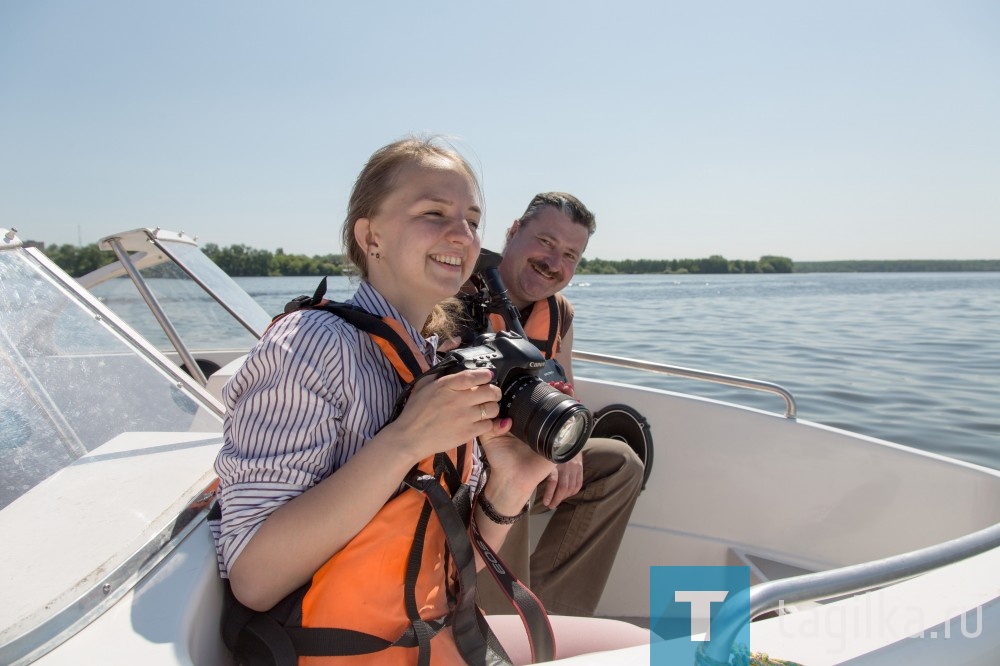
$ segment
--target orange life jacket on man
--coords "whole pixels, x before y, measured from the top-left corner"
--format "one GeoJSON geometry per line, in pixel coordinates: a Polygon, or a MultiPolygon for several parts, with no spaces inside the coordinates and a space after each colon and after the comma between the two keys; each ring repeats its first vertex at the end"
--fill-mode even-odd
{"type": "MultiPolygon", "coordinates": [[[[544,302],[540,301],[535,303],[527,319],[522,325],[528,340],[538,348],[546,359],[553,359],[561,348],[564,313],[568,311],[569,305],[568,299],[559,292],[547,298],[544,302]]],[[[491,325],[494,331],[505,331],[507,327],[503,316],[497,313],[490,313],[489,317],[491,325]]]]}

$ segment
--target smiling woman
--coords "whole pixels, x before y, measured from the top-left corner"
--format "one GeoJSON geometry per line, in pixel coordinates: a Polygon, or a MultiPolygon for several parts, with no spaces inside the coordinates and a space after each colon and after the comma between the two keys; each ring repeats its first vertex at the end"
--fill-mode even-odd
{"type": "MultiPolygon", "coordinates": [[[[223,577],[228,577],[232,594],[228,622],[237,638],[231,646],[240,658],[255,659],[263,646],[240,617],[273,624],[279,633],[314,628],[346,629],[366,635],[365,648],[335,640],[324,643],[323,655],[355,655],[361,664],[376,654],[381,663],[411,663],[415,651],[437,663],[485,663],[489,640],[474,603],[475,572],[484,560],[473,555],[468,530],[496,551],[537,485],[550,474],[553,464],[509,434],[511,419],[498,419],[500,391],[490,370],[483,368],[413,379],[435,366],[438,335],[451,327],[443,305],[469,279],[480,253],[481,190],[473,170],[459,154],[428,140],[405,139],[376,151],[356,180],[341,238],[361,278],[357,292],[344,305],[316,301],[279,319],[260,340],[222,392],[226,409],[224,444],[217,461],[220,511],[214,526],[223,577]]],[[[608,620],[608,644],[594,644],[603,623],[567,633],[559,655],[647,642],[646,631],[608,620]]],[[[552,657],[540,620],[529,651],[521,650],[524,637],[499,629],[517,662],[552,657]]]]}

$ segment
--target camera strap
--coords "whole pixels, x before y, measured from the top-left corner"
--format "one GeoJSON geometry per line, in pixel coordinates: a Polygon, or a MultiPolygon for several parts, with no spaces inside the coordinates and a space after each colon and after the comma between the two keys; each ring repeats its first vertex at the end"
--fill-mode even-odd
{"type": "Polygon", "coordinates": [[[474,517],[470,522],[470,531],[473,544],[479,552],[489,571],[519,616],[526,631],[532,658],[532,663],[549,661],[555,658],[555,643],[554,634],[545,609],[540,600],[517,578],[511,572],[499,556],[482,537],[474,517]]]}

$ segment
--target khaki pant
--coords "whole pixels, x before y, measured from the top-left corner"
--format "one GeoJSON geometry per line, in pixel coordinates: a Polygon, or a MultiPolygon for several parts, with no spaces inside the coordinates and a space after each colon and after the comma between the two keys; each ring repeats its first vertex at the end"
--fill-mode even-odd
{"type": "MultiPolygon", "coordinates": [[[[588,441],[583,449],[583,485],[580,492],[562,501],[552,515],[529,559],[529,519],[524,519],[513,525],[499,553],[510,570],[541,600],[547,611],[553,614],[587,616],[593,615],[602,594],[642,483],[643,463],[626,443],[611,439],[596,438],[588,441]]],[[[508,614],[516,612],[488,571],[483,570],[477,575],[478,602],[486,614],[508,614]]],[[[551,511],[541,504],[541,486],[531,507],[531,515],[551,511]]]]}

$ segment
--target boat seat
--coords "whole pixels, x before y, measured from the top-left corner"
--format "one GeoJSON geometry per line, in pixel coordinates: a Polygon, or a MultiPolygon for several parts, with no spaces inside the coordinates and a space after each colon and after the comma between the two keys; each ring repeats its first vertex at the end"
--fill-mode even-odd
{"type": "Polygon", "coordinates": [[[232,376],[244,363],[246,355],[243,355],[227,363],[208,377],[206,388],[211,395],[221,403],[222,401],[222,389],[225,384],[232,376]]]}

